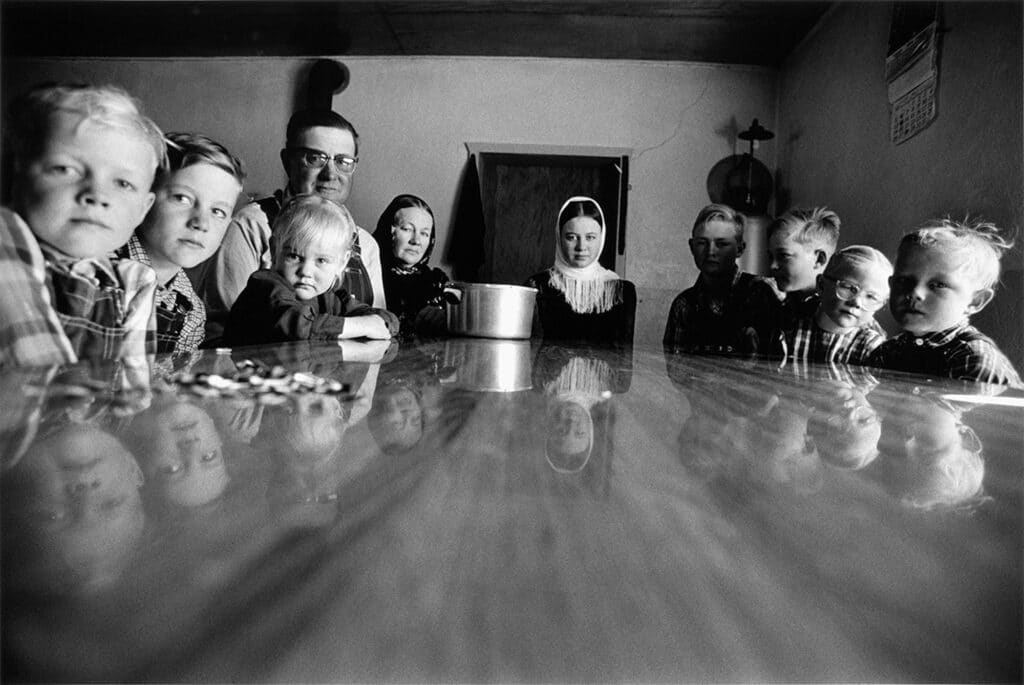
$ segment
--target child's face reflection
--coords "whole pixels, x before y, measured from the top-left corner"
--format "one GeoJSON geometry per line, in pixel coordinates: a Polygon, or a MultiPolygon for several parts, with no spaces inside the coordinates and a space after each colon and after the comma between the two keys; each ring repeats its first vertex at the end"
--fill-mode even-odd
{"type": "Polygon", "coordinates": [[[386,430],[389,443],[404,447],[408,447],[417,443],[421,438],[423,431],[423,411],[415,394],[407,388],[397,388],[379,401],[381,426],[386,430]]]}
{"type": "Polygon", "coordinates": [[[329,458],[337,451],[345,432],[343,408],[339,398],[331,396],[310,394],[293,397],[293,404],[283,411],[289,412],[283,423],[283,430],[277,438],[297,453],[303,455],[303,461],[316,461],[329,458]]]}
{"type": "Polygon", "coordinates": [[[571,402],[559,403],[552,415],[551,427],[553,434],[553,445],[558,452],[565,454],[573,454],[582,452],[588,449],[592,438],[591,431],[591,423],[587,410],[579,404],[571,402]]]}
{"type": "Polygon", "coordinates": [[[871,462],[878,454],[878,444],[881,433],[881,421],[877,412],[868,401],[863,392],[855,387],[838,384],[829,389],[829,406],[815,409],[808,420],[808,435],[812,437],[818,448],[821,458],[836,466],[851,468],[861,468],[871,462]]]}
{"type": "Polygon", "coordinates": [[[20,467],[18,493],[6,495],[17,499],[16,505],[29,530],[39,535],[48,558],[55,562],[59,559],[76,573],[85,587],[98,587],[111,581],[119,572],[121,562],[143,533],[144,515],[139,491],[143,478],[137,462],[116,438],[89,425],[74,425],[39,443],[27,454],[20,467]]]}
{"type": "Polygon", "coordinates": [[[142,475],[134,458],[113,436],[89,426],[74,426],[42,444],[26,462],[37,488],[38,504],[45,516],[46,527],[53,529],[110,524],[127,515],[140,503],[138,490],[142,482],[142,475]]]}
{"type": "Polygon", "coordinates": [[[153,425],[154,430],[152,450],[146,463],[147,480],[160,489],[170,502],[185,506],[197,506],[211,501],[223,493],[228,481],[220,436],[211,418],[203,409],[182,401],[163,411],[153,425]]]}
{"type": "Polygon", "coordinates": [[[883,428],[882,444],[887,453],[893,455],[893,486],[907,505],[928,509],[938,505],[955,506],[981,497],[984,474],[984,463],[981,444],[976,434],[950,409],[922,398],[901,405],[892,416],[887,416],[883,428]]]}

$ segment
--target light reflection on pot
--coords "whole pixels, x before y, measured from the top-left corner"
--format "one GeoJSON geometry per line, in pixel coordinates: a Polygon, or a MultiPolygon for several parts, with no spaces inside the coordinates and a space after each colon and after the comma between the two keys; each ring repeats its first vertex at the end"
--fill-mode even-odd
{"type": "Polygon", "coordinates": [[[466,390],[498,392],[511,392],[532,389],[532,355],[530,341],[524,340],[451,339],[444,342],[444,366],[457,369],[454,376],[442,381],[466,390]]]}

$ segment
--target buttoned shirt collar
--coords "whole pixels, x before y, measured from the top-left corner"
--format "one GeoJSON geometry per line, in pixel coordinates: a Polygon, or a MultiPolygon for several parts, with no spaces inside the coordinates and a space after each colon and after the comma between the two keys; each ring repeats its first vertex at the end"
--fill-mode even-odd
{"type": "Polygon", "coordinates": [[[960,335],[970,325],[968,320],[964,319],[961,323],[941,331],[932,332],[919,336],[913,334],[909,332],[904,332],[899,336],[902,343],[908,345],[912,345],[933,348],[941,347],[948,344],[960,335]]]}

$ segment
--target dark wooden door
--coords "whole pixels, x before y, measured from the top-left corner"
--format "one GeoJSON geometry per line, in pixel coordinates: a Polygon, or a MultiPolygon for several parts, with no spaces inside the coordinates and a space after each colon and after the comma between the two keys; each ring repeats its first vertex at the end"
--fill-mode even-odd
{"type": "Polygon", "coordinates": [[[613,270],[621,247],[622,216],[620,195],[624,186],[624,165],[621,157],[591,157],[587,156],[486,153],[481,155],[481,191],[486,222],[484,245],[485,252],[481,278],[483,282],[520,284],[533,274],[553,265],[556,246],[556,222],[559,209],[570,196],[579,195],[590,196],[600,203],[606,218],[607,234],[600,262],[613,270]]]}

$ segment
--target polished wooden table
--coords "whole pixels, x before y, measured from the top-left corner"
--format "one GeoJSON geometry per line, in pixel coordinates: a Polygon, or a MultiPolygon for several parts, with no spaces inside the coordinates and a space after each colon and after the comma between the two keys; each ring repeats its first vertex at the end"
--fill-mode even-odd
{"type": "Polygon", "coordinates": [[[779,682],[1020,682],[1022,678],[1022,394],[918,377],[720,357],[672,356],[653,349],[605,350],[522,342],[455,339],[370,348],[299,345],[205,353],[184,368],[164,359],[141,385],[122,369],[78,368],[2,376],[2,675],[4,681],[235,682],[779,682]]]}

